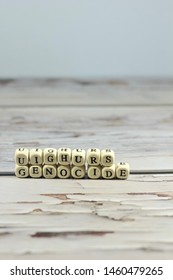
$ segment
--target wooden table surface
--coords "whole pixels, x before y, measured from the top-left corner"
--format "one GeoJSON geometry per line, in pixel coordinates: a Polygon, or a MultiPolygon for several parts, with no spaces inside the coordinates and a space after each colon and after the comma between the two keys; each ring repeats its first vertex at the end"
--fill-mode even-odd
{"type": "Polygon", "coordinates": [[[146,80],[140,79],[104,80],[39,79],[33,80],[25,79],[21,80],[1,79],[0,84],[0,249],[0,259],[173,259],[173,174],[163,174],[164,169],[173,169],[173,80],[146,80]],[[140,171],[138,175],[130,175],[129,179],[124,181],[113,180],[37,179],[20,179],[10,175],[2,176],[6,172],[14,172],[14,152],[17,147],[53,147],[58,148],[64,146],[75,148],[80,147],[86,149],[90,147],[97,147],[101,149],[107,147],[115,151],[117,161],[123,160],[129,162],[131,169],[140,171]],[[143,170],[159,170],[158,174],[144,174],[143,170]]]}

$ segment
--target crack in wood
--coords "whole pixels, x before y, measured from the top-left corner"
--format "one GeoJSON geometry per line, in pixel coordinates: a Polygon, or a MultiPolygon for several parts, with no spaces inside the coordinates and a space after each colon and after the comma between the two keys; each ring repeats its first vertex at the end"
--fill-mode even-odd
{"type": "Polygon", "coordinates": [[[165,251],[159,248],[147,247],[146,247],[141,247],[136,250],[138,250],[148,252],[162,252],[165,251]]]}
{"type": "Polygon", "coordinates": [[[59,199],[62,200],[67,200],[71,199],[67,197],[67,194],[41,194],[39,195],[46,196],[59,199]]]}
{"type": "MultiPolygon", "coordinates": [[[[40,208],[36,208],[38,209],[33,209],[32,211],[20,213],[13,213],[13,215],[19,215],[17,216],[22,215],[35,215],[39,214],[37,215],[43,215],[41,214],[46,215],[60,215],[64,214],[64,212],[61,211],[45,211],[40,208]]],[[[65,214],[66,213],[67,213],[66,211],[65,214]]],[[[70,214],[69,212],[68,214],[70,214]]]]}
{"type": "Polygon", "coordinates": [[[42,201],[19,201],[15,203],[19,204],[39,204],[44,202],[42,201]]]}
{"type": "Polygon", "coordinates": [[[102,236],[107,234],[111,234],[115,232],[113,231],[93,231],[87,230],[89,231],[70,231],[54,232],[37,232],[34,234],[30,236],[33,238],[46,238],[59,237],[76,236],[82,236],[86,235],[95,236],[102,236]]]}
{"type": "Polygon", "coordinates": [[[132,196],[133,195],[155,195],[159,197],[167,197],[171,199],[173,198],[173,192],[169,191],[167,192],[150,192],[136,193],[138,192],[127,193],[127,194],[132,196]]]}
{"type": "Polygon", "coordinates": [[[8,232],[0,232],[0,237],[3,236],[10,235],[12,233],[8,232]]]}
{"type": "Polygon", "coordinates": [[[96,212],[93,212],[95,215],[101,218],[103,218],[114,221],[121,222],[132,222],[136,220],[133,218],[126,217],[124,216],[120,218],[116,218],[106,215],[102,215],[96,212]]]}
{"type": "Polygon", "coordinates": [[[48,196],[49,197],[58,199],[66,201],[67,200],[69,200],[72,199],[67,196],[69,195],[75,195],[73,196],[78,195],[82,195],[82,196],[86,194],[84,193],[65,193],[67,194],[64,193],[62,194],[39,194],[42,196],[48,196]]]}

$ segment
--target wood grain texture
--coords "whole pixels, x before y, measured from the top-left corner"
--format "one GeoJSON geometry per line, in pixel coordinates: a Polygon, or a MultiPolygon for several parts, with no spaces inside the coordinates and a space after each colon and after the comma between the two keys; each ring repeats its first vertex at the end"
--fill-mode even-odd
{"type": "MultiPolygon", "coordinates": [[[[76,180],[68,179],[64,180],[56,179],[49,180],[43,179],[21,179],[11,176],[0,176],[0,259],[173,259],[173,174],[165,175],[140,175],[131,175],[127,181],[113,180],[76,180]]],[[[44,80],[24,80],[0,79],[0,171],[14,171],[14,149],[21,146],[29,148],[36,147],[44,148],[50,146],[57,148],[64,146],[72,148],[80,147],[86,149],[90,147],[110,148],[115,151],[117,161],[123,160],[129,162],[131,169],[141,170],[146,169],[173,169],[173,80],[103,80],[99,81],[50,79],[44,80]]]]}
{"type": "Polygon", "coordinates": [[[173,79],[162,80],[126,79],[118,80],[114,79],[100,80],[93,80],[51,79],[20,79],[16,80],[12,79],[0,79],[0,93],[1,99],[0,106],[4,108],[9,106],[24,107],[33,106],[37,107],[56,106],[98,106],[140,106],[140,105],[144,106],[173,105],[173,79]]]}
{"type": "Polygon", "coordinates": [[[0,200],[0,219],[1,223],[0,232],[0,258],[30,258],[85,259],[89,258],[98,259],[130,259],[139,258],[146,259],[150,258],[159,259],[172,258],[173,254],[173,225],[172,221],[173,213],[173,205],[172,201],[173,195],[173,176],[133,176],[127,181],[110,181],[102,180],[98,181],[84,180],[46,180],[40,179],[36,180],[28,179],[7,178],[2,177],[0,188],[1,195],[0,200]]]}
{"type": "Polygon", "coordinates": [[[71,148],[82,148],[87,149],[91,147],[106,148],[110,148],[114,150],[116,155],[116,161],[128,161],[132,169],[138,170],[149,169],[173,169],[173,132],[172,128],[173,124],[173,113],[172,106],[166,107],[159,106],[159,107],[139,107],[132,108],[126,107],[116,108],[112,107],[92,108],[88,107],[82,108],[75,107],[69,108],[8,108],[0,109],[0,129],[1,133],[0,150],[0,171],[14,171],[14,152],[16,148],[21,147],[33,148],[38,147],[42,148],[49,147],[59,148],[65,145],[71,148]]]}

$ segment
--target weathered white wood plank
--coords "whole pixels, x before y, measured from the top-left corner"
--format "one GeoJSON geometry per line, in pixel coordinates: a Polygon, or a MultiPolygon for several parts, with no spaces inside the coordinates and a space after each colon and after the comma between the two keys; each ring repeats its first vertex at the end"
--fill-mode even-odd
{"type": "Polygon", "coordinates": [[[56,147],[68,146],[71,148],[81,147],[85,149],[92,147],[104,148],[109,147],[115,151],[116,155],[116,161],[128,161],[132,169],[138,170],[149,169],[173,169],[173,132],[172,128],[173,120],[173,114],[172,107],[161,107],[156,107],[127,108],[121,107],[115,108],[99,108],[93,107],[79,108],[75,107],[71,108],[10,108],[0,109],[0,139],[0,171],[14,171],[14,154],[15,148],[22,146],[30,148],[33,147],[56,147]]]}
{"type": "MultiPolygon", "coordinates": [[[[19,179],[13,176],[9,177],[0,177],[0,259],[8,258],[55,259],[165,259],[173,259],[173,175],[131,175],[127,181],[111,180],[73,180],[19,179]]],[[[14,151],[16,147],[53,147],[68,146],[72,148],[79,147],[86,149],[93,146],[100,148],[111,147],[116,153],[116,160],[128,161],[133,169],[139,170],[148,169],[173,169],[173,159],[172,146],[173,132],[172,128],[173,120],[173,80],[151,81],[138,80],[106,81],[82,81],[50,79],[33,81],[29,80],[0,80],[0,171],[14,171],[14,151]]]]}
{"type": "Polygon", "coordinates": [[[172,259],[173,253],[173,205],[172,201],[173,197],[173,176],[169,175],[165,176],[158,175],[154,176],[132,176],[126,181],[106,181],[102,180],[98,181],[86,180],[43,180],[21,179],[9,177],[1,177],[0,191],[1,195],[0,200],[0,258],[32,258],[83,259],[91,258],[94,259],[133,259],[137,258],[142,259],[172,259]]]}
{"type": "Polygon", "coordinates": [[[27,79],[11,80],[4,80],[0,79],[0,95],[1,99],[0,106],[3,107],[16,106],[21,107],[34,106],[38,107],[47,106],[88,106],[86,105],[95,106],[118,106],[122,105],[126,106],[133,105],[144,105],[148,106],[155,105],[173,105],[173,80],[169,79],[155,80],[134,79],[114,80],[79,80],[57,79],[43,79],[31,80],[27,79]]]}

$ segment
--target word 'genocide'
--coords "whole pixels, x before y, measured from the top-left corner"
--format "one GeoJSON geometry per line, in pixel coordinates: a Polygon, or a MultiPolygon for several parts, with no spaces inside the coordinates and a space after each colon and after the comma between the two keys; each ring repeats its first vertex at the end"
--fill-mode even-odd
{"type": "Polygon", "coordinates": [[[15,173],[17,177],[22,178],[30,177],[33,178],[58,178],[65,179],[69,178],[82,179],[82,178],[97,179],[101,178],[106,179],[127,179],[129,175],[130,171],[129,164],[124,162],[115,163],[115,156],[114,151],[110,149],[106,149],[100,150],[96,148],[91,148],[86,151],[83,149],[79,149],[61,148],[57,149],[53,148],[47,148],[43,150],[39,148],[30,149],[24,148],[17,148],[15,154],[15,173]]]}

